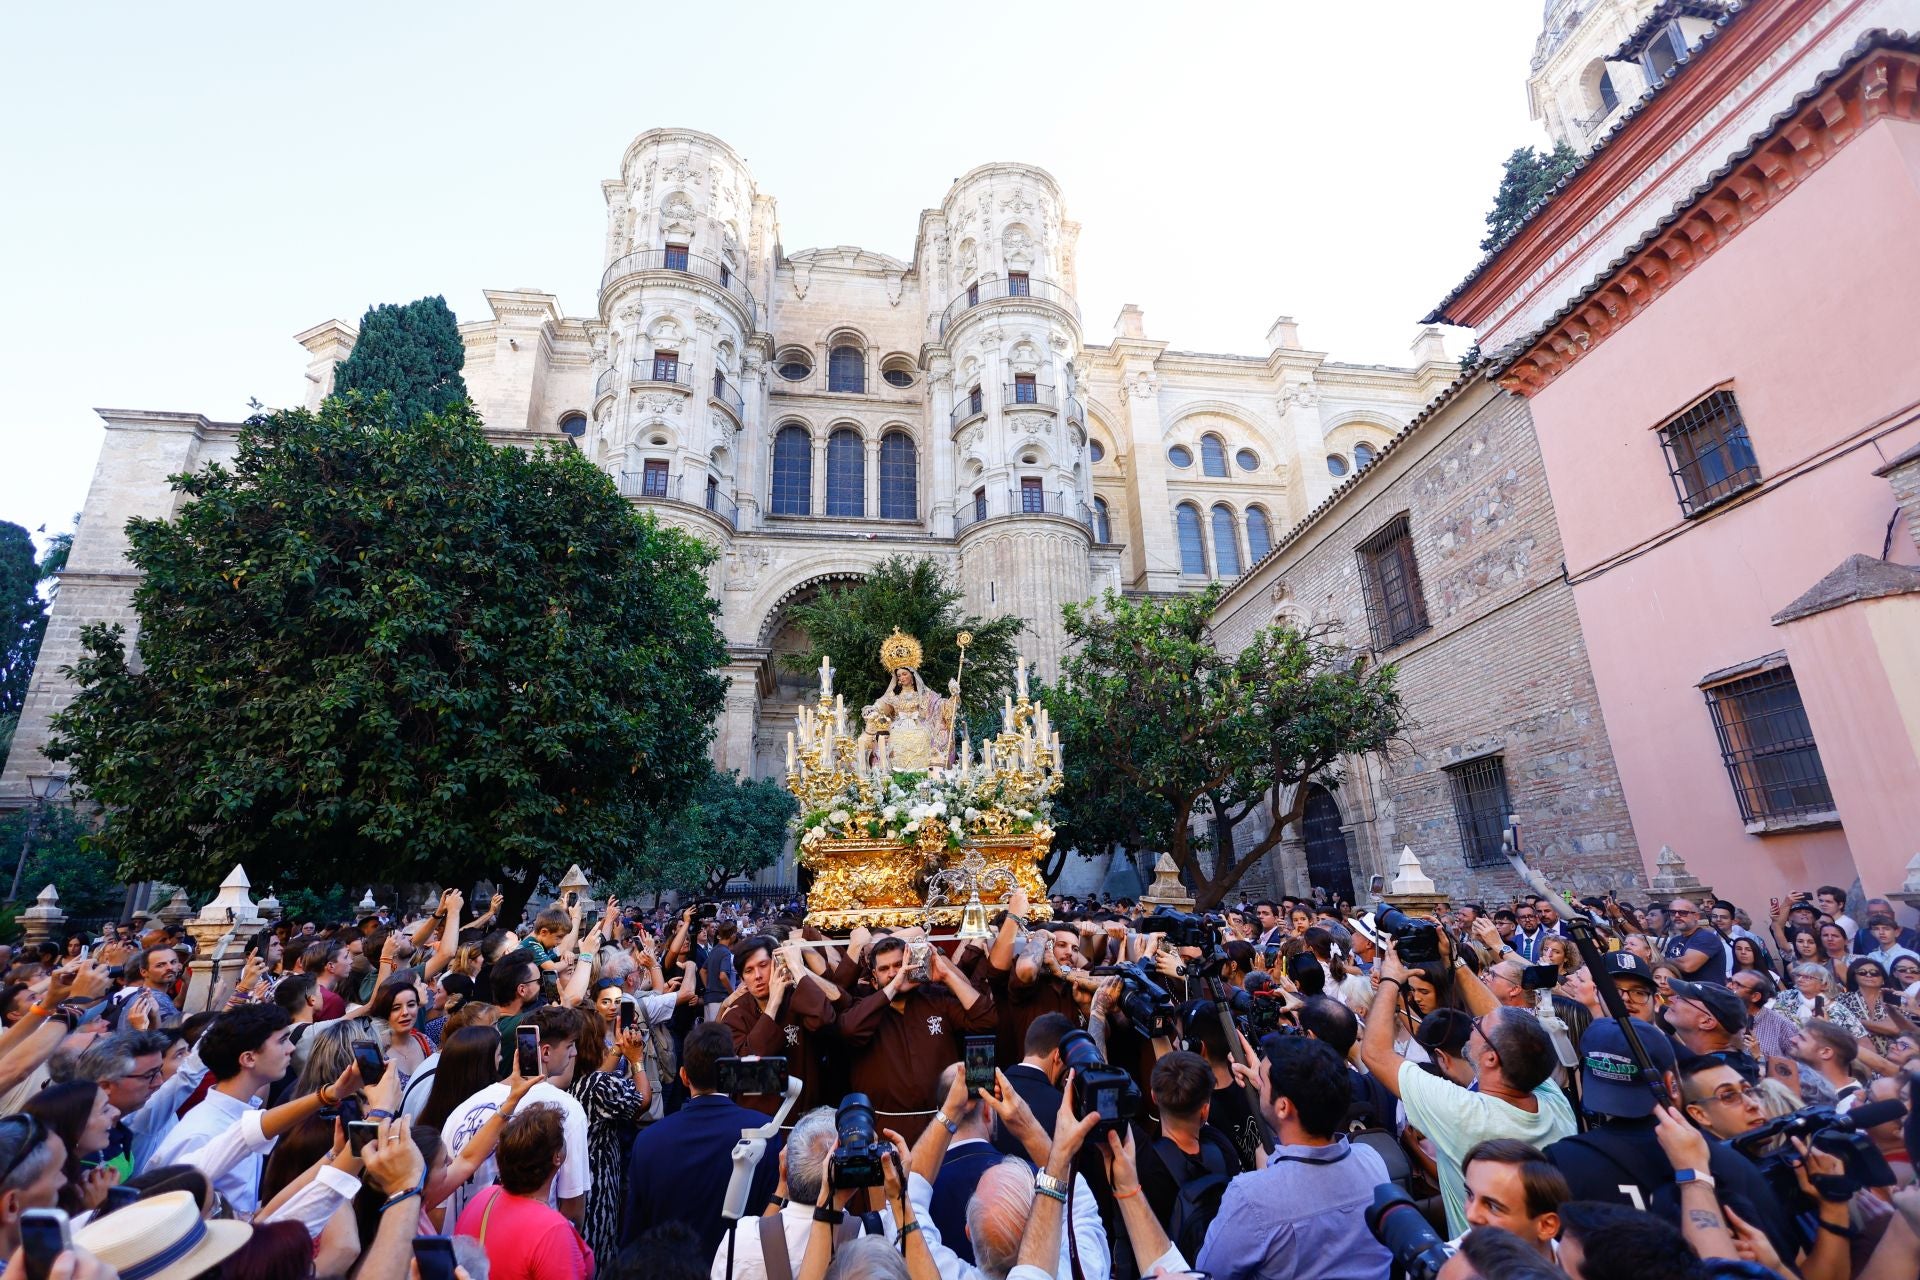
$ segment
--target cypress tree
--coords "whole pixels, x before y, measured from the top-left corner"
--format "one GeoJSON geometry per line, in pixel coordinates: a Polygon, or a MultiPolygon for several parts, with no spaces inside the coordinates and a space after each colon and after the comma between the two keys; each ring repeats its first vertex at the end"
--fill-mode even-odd
{"type": "Polygon", "coordinates": [[[461,372],[465,355],[455,316],[440,295],[405,304],[383,304],[369,309],[362,318],[354,351],[335,371],[335,395],[358,391],[370,398],[384,391],[391,395],[390,421],[397,425],[411,425],[428,413],[439,413],[468,398],[461,372]]]}

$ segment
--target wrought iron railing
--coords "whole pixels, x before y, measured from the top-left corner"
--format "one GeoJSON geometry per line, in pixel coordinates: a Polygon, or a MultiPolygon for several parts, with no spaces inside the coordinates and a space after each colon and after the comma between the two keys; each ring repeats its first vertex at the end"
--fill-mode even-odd
{"type": "Polygon", "coordinates": [[[1005,278],[978,280],[968,287],[945,308],[940,323],[940,333],[943,339],[950,327],[966,312],[981,305],[1011,298],[1037,299],[1066,310],[1078,322],[1080,314],[1072,295],[1059,286],[1048,282],[1015,277],[1010,280],[1005,278]]]}
{"type": "Polygon", "coordinates": [[[650,271],[672,271],[702,279],[719,286],[743,306],[748,316],[750,330],[759,328],[757,302],[737,272],[720,260],[678,249],[643,249],[625,254],[609,265],[603,274],[601,289],[603,294],[620,281],[630,276],[650,271]]]}
{"type": "Polygon", "coordinates": [[[604,396],[613,394],[618,371],[617,367],[610,367],[599,375],[596,380],[594,396],[596,400],[604,396]]]}
{"type": "Polygon", "coordinates": [[[950,429],[956,429],[967,420],[985,414],[985,401],[983,393],[977,390],[963,396],[955,404],[950,414],[950,429]]]}
{"type": "Polygon", "coordinates": [[[704,509],[720,517],[732,528],[738,528],[738,511],[736,502],[705,476],[698,477],[696,482],[704,487],[691,494],[685,493],[687,474],[668,474],[657,469],[652,471],[622,471],[617,480],[619,491],[623,497],[648,501],[663,501],[704,509]]]}
{"type": "Polygon", "coordinates": [[[1071,491],[1023,487],[1001,490],[983,491],[968,498],[954,514],[954,536],[971,525],[987,518],[1010,515],[1043,514],[1071,518],[1092,530],[1092,515],[1088,507],[1071,491]]]}
{"type": "Polygon", "coordinates": [[[1028,382],[1003,383],[1003,404],[1008,408],[1033,407],[1050,409],[1056,407],[1057,401],[1054,386],[1028,382]]]}
{"type": "Polygon", "coordinates": [[[744,424],[744,400],[739,390],[727,381],[723,373],[717,369],[713,374],[711,396],[731,412],[737,422],[744,424]]]}
{"type": "Polygon", "coordinates": [[[648,358],[635,358],[632,363],[631,382],[671,385],[691,389],[694,384],[691,367],[683,362],[665,362],[648,358]]]}
{"type": "Polygon", "coordinates": [[[1066,399],[1066,417],[1068,422],[1084,425],[1085,415],[1084,407],[1081,401],[1076,397],[1069,395],[1066,399]]]}

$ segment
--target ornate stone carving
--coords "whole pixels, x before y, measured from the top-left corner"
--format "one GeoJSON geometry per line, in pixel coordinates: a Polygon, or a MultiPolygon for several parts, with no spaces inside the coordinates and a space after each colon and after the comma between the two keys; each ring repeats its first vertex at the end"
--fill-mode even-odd
{"type": "Polygon", "coordinates": [[[697,215],[697,210],[684,192],[675,192],[667,198],[662,210],[664,216],[675,219],[694,219],[697,215]]]}
{"type": "Polygon", "coordinates": [[[1283,387],[1277,402],[1279,410],[1283,415],[1296,406],[1304,409],[1316,407],[1320,395],[1317,386],[1312,383],[1290,383],[1283,387]]]}
{"type": "Polygon", "coordinates": [[[724,258],[730,263],[737,263],[739,248],[738,241],[730,229],[723,232],[722,253],[724,258]]]}
{"type": "Polygon", "coordinates": [[[1002,211],[1010,211],[1018,213],[1036,211],[1037,207],[1033,201],[1029,199],[1024,189],[1016,189],[1014,193],[1005,199],[1001,205],[1002,211]]]}
{"type": "Polygon", "coordinates": [[[697,309],[695,313],[695,323],[699,329],[711,331],[717,330],[719,326],[719,317],[715,314],[703,309],[697,309]]]}
{"type": "Polygon", "coordinates": [[[647,413],[665,416],[677,416],[680,411],[682,400],[679,396],[667,393],[650,393],[638,398],[635,405],[647,413]]]}
{"type": "Polygon", "coordinates": [[[710,425],[715,435],[724,438],[729,436],[741,429],[728,415],[715,411],[710,414],[710,425]]]}
{"type": "Polygon", "coordinates": [[[751,545],[735,548],[728,556],[724,589],[728,591],[751,591],[771,562],[772,554],[768,547],[751,545]]]}
{"type": "Polygon", "coordinates": [[[1008,229],[1003,238],[1003,254],[1008,263],[1030,264],[1033,258],[1033,243],[1029,234],[1021,227],[1015,226],[1008,229]]]}
{"type": "Polygon", "coordinates": [[[1066,333],[1056,332],[1049,338],[1049,344],[1055,351],[1064,353],[1069,349],[1070,341],[1066,333]]]}
{"type": "Polygon", "coordinates": [[[1158,394],[1157,375],[1151,371],[1139,371],[1124,380],[1120,387],[1122,397],[1127,399],[1152,397],[1158,394]]]}

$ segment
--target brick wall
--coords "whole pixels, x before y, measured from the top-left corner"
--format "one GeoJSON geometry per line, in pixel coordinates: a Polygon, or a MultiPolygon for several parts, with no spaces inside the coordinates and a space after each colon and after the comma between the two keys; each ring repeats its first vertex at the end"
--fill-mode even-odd
{"type": "MultiPolygon", "coordinates": [[[[1351,481],[1230,592],[1215,620],[1222,647],[1242,646],[1255,629],[1280,619],[1335,626],[1339,638],[1375,660],[1396,663],[1409,722],[1402,745],[1378,758],[1351,762],[1335,791],[1356,887],[1363,893],[1370,874],[1392,874],[1401,845],[1409,845],[1441,889],[1458,894],[1503,894],[1518,886],[1510,870],[1468,868],[1446,768],[1496,752],[1503,759],[1511,811],[1521,823],[1523,844],[1556,885],[1583,891],[1637,885],[1643,875],[1568,587],[1561,579],[1561,544],[1526,403],[1476,378],[1462,385],[1424,414],[1379,460],[1351,481]],[[1382,654],[1372,654],[1357,545],[1403,513],[1407,518],[1430,627],[1382,654]]],[[[1249,872],[1248,889],[1304,889],[1307,882],[1298,832],[1290,832],[1274,865],[1249,872]]]]}

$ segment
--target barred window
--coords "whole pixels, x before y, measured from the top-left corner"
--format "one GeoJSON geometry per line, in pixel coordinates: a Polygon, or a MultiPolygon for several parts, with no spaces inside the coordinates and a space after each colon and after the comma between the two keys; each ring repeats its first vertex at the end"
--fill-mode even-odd
{"type": "Polygon", "coordinates": [[[917,518],[917,452],[912,438],[904,431],[889,431],[882,439],[879,460],[880,516],[884,519],[911,520],[917,518]]]}
{"type": "Polygon", "coordinates": [[[865,444],[856,430],[844,427],[834,431],[829,438],[827,456],[826,514],[830,516],[861,517],[865,516],[865,444]]]}
{"type": "Polygon", "coordinates": [[[1357,550],[1365,583],[1368,615],[1375,648],[1383,650],[1413,637],[1429,627],[1407,514],[1401,514],[1359,545],[1357,550]]]}
{"type": "Polygon", "coordinates": [[[853,346],[836,346],[829,353],[828,390],[832,392],[864,393],[864,362],[862,350],[853,346]]]}
{"type": "Polygon", "coordinates": [[[1502,842],[1503,833],[1510,811],[1510,803],[1502,756],[1491,755],[1470,760],[1446,769],[1465,862],[1471,868],[1505,866],[1502,842]]]}
{"type": "Polygon", "coordinates": [[[1197,506],[1183,502],[1176,509],[1177,528],[1183,574],[1204,576],[1207,572],[1207,564],[1201,518],[1197,506]]]}
{"type": "Polygon", "coordinates": [[[805,428],[795,425],[787,425],[776,434],[773,456],[771,496],[772,513],[776,515],[810,515],[812,448],[811,437],[805,428]]]}
{"type": "Polygon", "coordinates": [[[1024,272],[1009,271],[1007,278],[1007,297],[1019,297],[1030,296],[1030,278],[1028,273],[1024,272]]]}
{"type": "Polygon", "coordinates": [[[1216,569],[1220,577],[1237,577],[1241,571],[1235,518],[1232,509],[1225,504],[1216,504],[1211,511],[1211,519],[1216,569]]]}
{"type": "Polygon", "coordinates": [[[1037,477],[1022,477],[1020,483],[1021,513],[1046,513],[1043,479],[1037,477]]]}
{"type": "Polygon", "coordinates": [[[1761,671],[1704,688],[1713,718],[1723,758],[1745,822],[1794,817],[1827,812],[1835,808],[1819,754],[1791,669],[1782,655],[1775,655],[1761,671]]]}
{"type": "Polygon", "coordinates": [[[1201,436],[1200,443],[1203,474],[1210,477],[1225,477],[1229,475],[1224,444],[1219,436],[1209,434],[1201,436]]]}
{"type": "Polygon", "coordinates": [[[1692,516],[1760,482],[1760,471],[1737,403],[1731,391],[1720,390],[1698,402],[1659,429],[1671,476],[1684,515],[1692,516]]]}
{"type": "Polygon", "coordinates": [[[1246,522],[1249,556],[1256,561],[1266,555],[1272,548],[1270,525],[1267,514],[1262,507],[1254,506],[1249,508],[1246,514],[1246,522]]]}
{"type": "Polygon", "coordinates": [[[1093,506],[1094,514],[1094,530],[1096,541],[1102,543],[1109,543],[1113,541],[1111,527],[1110,509],[1105,499],[1096,495],[1093,506]]]}

